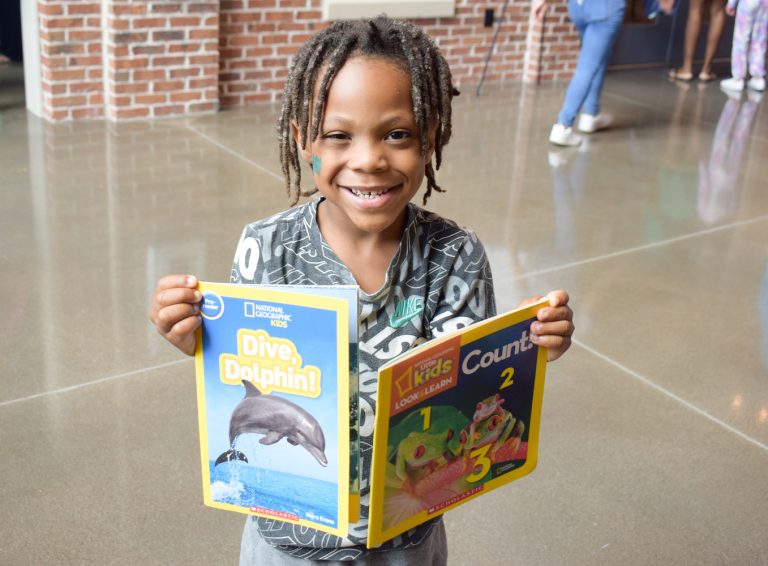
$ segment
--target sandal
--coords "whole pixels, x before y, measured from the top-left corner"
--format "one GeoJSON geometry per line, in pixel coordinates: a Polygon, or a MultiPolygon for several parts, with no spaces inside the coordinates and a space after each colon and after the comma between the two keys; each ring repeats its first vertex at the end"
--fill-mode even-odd
{"type": "Polygon", "coordinates": [[[711,72],[700,72],[698,76],[698,80],[702,82],[708,82],[713,81],[717,79],[717,75],[715,73],[711,72]]]}
{"type": "Polygon", "coordinates": [[[692,81],[693,77],[693,73],[684,73],[679,69],[672,68],[674,69],[668,69],[667,76],[669,79],[682,81],[687,82],[692,81]]]}

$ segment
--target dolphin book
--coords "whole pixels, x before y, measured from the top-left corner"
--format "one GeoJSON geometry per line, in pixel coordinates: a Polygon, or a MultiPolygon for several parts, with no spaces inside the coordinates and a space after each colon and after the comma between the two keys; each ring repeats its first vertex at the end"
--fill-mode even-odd
{"type": "Polygon", "coordinates": [[[358,287],[350,286],[327,287],[239,285],[200,282],[202,323],[198,335],[195,358],[204,504],[216,508],[277,519],[340,536],[347,535],[349,523],[357,520],[359,509],[359,451],[357,429],[358,368],[357,361],[358,287]]]}
{"type": "Polygon", "coordinates": [[[367,546],[374,547],[422,523],[533,471],[537,462],[539,427],[547,356],[546,350],[530,342],[529,330],[538,310],[550,304],[546,298],[535,303],[494,317],[432,340],[410,350],[380,368],[374,431],[369,527],[367,546]]]}

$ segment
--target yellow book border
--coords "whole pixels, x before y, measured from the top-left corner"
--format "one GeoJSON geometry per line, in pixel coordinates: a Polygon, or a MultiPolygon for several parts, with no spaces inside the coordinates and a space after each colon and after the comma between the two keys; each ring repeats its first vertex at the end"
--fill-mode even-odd
{"type": "MultiPolygon", "coordinates": [[[[245,286],[199,281],[198,290],[202,293],[209,291],[224,297],[264,301],[336,311],[337,329],[337,359],[339,363],[338,375],[349,375],[349,314],[347,301],[340,298],[312,295],[304,293],[261,288],[257,286],[245,286]]],[[[336,527],[303,519],[293,520],[280,518],[281,521],[308,527],[342,537],[348,535],[350,505],[349,482],[349,417],[348,413],[349,393],[349,384],[347,379],[337,378],[337,420],[339,453],[337,486],[338,490],[338,518],[336,527]]],[[[208,458],[207,418],[205,403],[205,377],[202,347],[202,328],[198,328],[196,335],[195,364],[201,463],[204,505],[215,508],[275,519],[272,515],[253,512],[243,507],[214,501],[211,496],[210,487],[210,472],[208,458]]]]}
{"type": "MultiPolygon", "coordinates": [[[[373,548],[400,534],[505,484],[531,473],[537,466],[540,423],[547,358],[547,348],[539,347],[537,352],[535,378],[528,436],[528,454],[524,465],[501,476],[485,482],[482,491],[466,497],[431,514],[425,510],[402,521],[389,529],[381,529],[383,518],[386,467],[393,364],[402,361],[407,354],[397,358],[380,370],[378,387],[372,465],[369,526],[367,546],[373,548]]],[[[547,298],[517,310],[504,313],[426,343],[431,348],[460,334],[461,347],[502,329],[535,317],[538,310],[550,305],[547,298]]],[[[411,349],[408,354],[417,352],[411,349]]]]}

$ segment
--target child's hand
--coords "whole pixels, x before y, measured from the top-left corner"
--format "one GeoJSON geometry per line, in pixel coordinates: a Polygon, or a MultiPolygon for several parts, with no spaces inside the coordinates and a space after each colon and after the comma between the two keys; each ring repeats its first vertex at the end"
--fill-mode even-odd
{"type": "MultiPolygon", "coordinates": [[[[568,306],[569,296],[564,290],[558,290],[548,293],[547,297],[550,302],[550,306],[539,310],[537,316],[538,321],[531,324],[531,341],[539,346],[546,347],[548,351],[548,361],[553,361],[559,358],[571,345],[571,336],[574,332],[573,315],[572,309],[568,306]]],[[[541,299],[541,295],[522,302],[519,306],[523,306],[541,299]]]]}
{"type": "Polygon", "coordinates": [[[533,10],[535,16],[537,20],[542,20],[548,9],[548,5],[546,0],[538,0],[535,4],[533,10]]]}
{"type": "Polygon", "coordinates": [[[197,289],[197,278],[190,275],[168,275],[159,280],[155,289],[152,300],[152,305],[149,317],[161,335],[183,352],[189,355],[194,355],[196,340],[195,331],[201,324],[199,303],[203,297],[197,289]]]}
{"type": "Polygon", "coordinates": [[[736,11],[736,7],[731,5],[727,5],[725,8],[725,12],[730,16],[735,16],[736,11]]]}

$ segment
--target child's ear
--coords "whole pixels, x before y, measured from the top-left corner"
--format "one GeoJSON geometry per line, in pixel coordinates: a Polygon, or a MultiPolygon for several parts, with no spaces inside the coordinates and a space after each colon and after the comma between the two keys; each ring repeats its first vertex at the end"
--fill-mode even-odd
{"type": "Polygon", "coordinates": [[[291,123],[291,133],[297,145],[299,152],[301,156],[304,161],[310,164],[312,163],[312,152],[310,148],[303,147],[302,145],[299,127],[296,121],[292,120],[291,123]]]}

